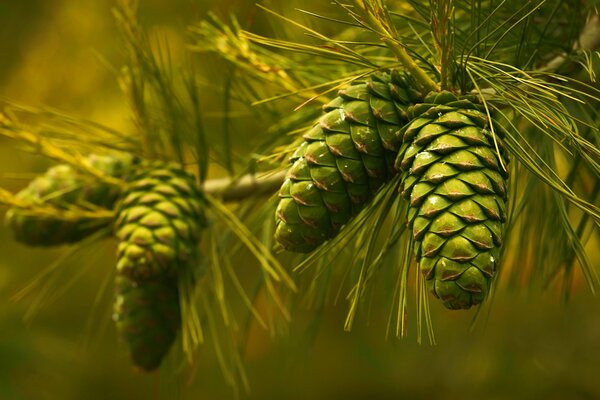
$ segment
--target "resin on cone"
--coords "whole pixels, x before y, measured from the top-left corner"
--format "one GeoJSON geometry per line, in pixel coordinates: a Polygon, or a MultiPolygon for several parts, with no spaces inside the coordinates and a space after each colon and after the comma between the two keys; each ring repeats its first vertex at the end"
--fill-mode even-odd
{"type": "Polygon", "coordinates": [[[323,108],[325,113],[310,130],[304,134],[304,141],[291,158],[292,165],[279,192],[279,202],[276,212],[277,225],[275,239],[287,250],[297,252],[309,252],[336,235],[342,227],[367,204],[382,185],[391,179],[396,173],[393,164],[401,143],[397,133],[408,120],[406,110],[407,106],[421,99],[419,93],[412,89],[407,78],[394,71],[390,74],[373,75],[367,82],[354,85],[339,91],[337,97],[323,108]]]}
{"type": "MultiPolygon", "coordinates": [[[[42,175],[36,178],[24,189],[15,195],[18,199],[42,206],[51,206],[60,209],[67,209],[73,206],[92,209],[94,207],[112,209],[120,193],[120,187],[84,175],[70,165],[59,165],[51,168],[42,175]]],[[[78,242],[98,230],[107,226],[107,221],[83,217],[79,219],[63,219],[58,217],[34,214],[31,210],[12,208],[6,213],[6,223],[13,233],[16,240],[29,245],[47,246],[78,242]]],[[[137,159],[127,153],[118,155],[91,155],[86,160],[89,165],[109,176],[117,178],[124,178],[130,173],[137,163],[137,159]]]]}
{"type": "Polygon", "coordinates": [[[506,219],[507,179],[507,169],[508,160],[502,138],[502,128],[495,122],[492,131],[488,117],[476,100],[470,97],[458,97],[448,92],[430,94],[423,103],[412,106],[409,111],[412,120],[403,131],[403,144],[395,164],[402,174],[401,195],[409,201],[408,224],[412,231],[415,255],[430,290],[449,309],[466,309],[482,302],[488,293],[497,268],[500,247],[503,241],[503,226],[506,219]]]}
{"type": "Polygon", "coordinates": [[[174,342],[181,323],[179,299],[179,282],[181,277],[197,265],[197,248],[200,232],[204,225],[203,204],[194,177],[175,165],[161,162],[153,162],[142,166],[139,172],[131,178],[130,183],[118,204],[115,231],[118,244],[116,290],[114,306],[114,317],[118,333],[128,346],[133,363],[147,372],[157,369],[174,342]]]}

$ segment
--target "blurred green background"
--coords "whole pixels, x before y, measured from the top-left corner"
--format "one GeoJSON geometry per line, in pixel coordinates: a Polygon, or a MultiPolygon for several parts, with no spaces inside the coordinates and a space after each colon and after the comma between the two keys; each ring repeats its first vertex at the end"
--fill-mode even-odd
{"type": "MultiPolygon", "coordinates": [[[[293,341],[271,340],[266,332],[253,328],[245,353],[251,392],[239,394],[243,398],[270,399],[471,399],[600,399],[600,301],[579,284],[566,305],[557,291],[542,292],[525,287],[509,289],[500,284],[490,315],[484,315],[471,333],[469,329],[474,312],[447,312],[436,301],[431,304],[438,345],[417,344],[414,334],[403,340],[385,337],[386,312],[373,310],[368,317],[363,314],[351,333],[343,332],[346,304],[326,308],[312,347],[299,347],[303,331],[293,341]]],[[[67,288],[59,281],[50,285],[51,295],[42,298],[45,304],[33,318],[26,318],[29,307],[39,298],[34,295],[15,302],[15,294],[62,254],[63,250],[32,249],[15,243],[3,226],[0,230],[0,399],[150,399],[154,398],[213,399],[234,398],[234,391],[224,383],[215,357],[209,349],[194,367],[182,368],[175,357],[168,359],[163,372],[149,376],[133,369],[110,321],[110,296],[96,297],[108,269],[114,265],[114,244],[109,240],[90,247],[64,263],[67,274],[83,276],[67,288]],[[52,293],[65,291],[51,303],[52,293]]],[[[113,69],[123,64],[124,54],[111,12],[112,0],[0,1],[0,98],[38,106],[47,105],[126,131],[130,125],[127,102],[119,89],[113,69]]],[[[264,18],[251,1],[183,0],[172,1],[146,0],[140,3],[141,21],[171,40],[175,58],[182,49],[182,36],[187,25],[203,17],[210,8],[222,16],[230,12],[255,30],[263,29],[264,18]]],[[[42,171],[51,163],[44,158],[16,151],[13,143],[0,138],[0,175],[2,186],[16,192],[34,174],[42,171]]],[[[204,100],[209,116],[220,109],[222,100],[209,94],[204,100]]],[[[245,134],[259,128],[249,115],[239,126],[246,126],[245,134]]],[[[309,9],[323,5],[315,0],[295,3],[309,9]]],[[[295,316],[300,327],[311,315],[310,310],[295,316]]],[[[218,67],[206,66],[207,73],[215,73],[218,67]]]]}

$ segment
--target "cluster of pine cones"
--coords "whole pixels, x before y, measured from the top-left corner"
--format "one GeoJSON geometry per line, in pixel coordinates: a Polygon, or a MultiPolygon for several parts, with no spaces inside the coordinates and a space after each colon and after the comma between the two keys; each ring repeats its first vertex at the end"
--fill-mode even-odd
{"type": "Polygon", "coordinates": [[[449,92],[435,92],[425,96],[419,93],[407,77],[395,71],[390,74],[374,75],[367,81],[339,91],[338,97],[324,107],[325,113],[304,136],[304,142],[291,158],[292,165],[279,192],[276,238],[285,249],[297,252],[310,252],[337,234],[344,224],[364,208],[384,184],[397,174],[401,174],[401,196],[409,202],[407,222],[412,234],[416,259],[432,293],[451,309],[465,309],[482,302],[487,294],[496,271],[506,215],[507,187],[507,155],[503,142],[502,128],[496,122],[492,125],[482,105],[473,96],[458,96],[449,92]]]}
{"type": "Polygon", "coordinates": [[[179,286],[179,278],[197,263],[197,244],[204,221],[204,206],[194,178],[176,165],[162,162],[141,162],[132,156],[122,154],[115,156],[89,156],[86,161],[88,165],[108,176],[121,179],[128,183],[122,188],[89,178],[70,166],[62,165],[51,168],[43,175],[35,179],[17,195],[18,199],[33,205],[51,206],[59,210],[68,210],[76,207],[92,211],[99,208],[115,209],[115,221],[109,221],[83,217],[76,219],[37,214],[34,207],[30,209],[13,208],[7,212],[6,221],[18,241],[31,245],[49,246],[77,242],[102,229],[108,229],[111,222],[117,242],[117,263],[115,283],[114,318],[118,332],[128,346],[133,363],[147,372],[157,368],[173,343],[181,324],[179,286]]]}
{"type": "MultiPolygon", "coordinates": [[[[304,142],[292,156],[292,165],[280,190],[276,218],[276,239],[287,251],[310,252],[334,236],[369,203],[379,189],[397,174],[401,174],[400,201],[409,201],[407,223],[411,230],[416,259],[432,293],[450,309],[463,309],[481,303],[487,294],[496,271],[506,213],[507,190],[506,185],[508,160],[502,139],[502,127],[491,122],[476,98],[444,92],[421,95],[409,78],[396,71],[372,75],[367,81],[341,90],[336,98],[324,107],[324,114],[304,136],[304,142]]],[[[178,278],[197,263],[197,243],[204,224],[204,202],[192,175],[170,163],[141,161],[129,155],[89,156],[87,163],[107,176],[121,179],[127,184],[120,188],[100,181],[91,181],[70,166],[61,165],[50,169],[17,195],[20,200],[67,210],[74,206],[87,209],[101,208],[117,210],[112,222],[88,218],[64,219],[58,216],[38,215],[33,211],[13,208],[7,214],[7,222],[19,241],[32,245],[54,245],[76,242],[111,224],[118,243],[114,312],[117,329],[128,345],[135,364],[147,371],[157,368],[174,341],[181,324],[178,278]]]]}

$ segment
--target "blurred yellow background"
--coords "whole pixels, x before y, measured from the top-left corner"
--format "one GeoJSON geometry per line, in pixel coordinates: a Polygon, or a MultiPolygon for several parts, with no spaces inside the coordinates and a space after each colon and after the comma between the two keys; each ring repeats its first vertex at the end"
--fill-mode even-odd
{"type": "MultiPolygon", "coordinates": [[[[600,399],[600,302],[581,285],[565,306],[556,291],[541,292],[524,287],[510,290],[501,286],[495,296],[491,313],[480,319],[473,332],[468,331],[475,312],[450,312],[431,302],[438,345],[417,345],[415,335],[403,340],[385,337],[386,310],[362,316],[351,333],[342,331],[347,306],[343,303],[326,308],[312,347],[300,347],[302,332],[297,332],[295,341],[271,341],[266,332],[254,331],[245,353],[251,392],[239,394],[243,398],[268,399],[552,399],[600,399]]],[[[35,295],[16,302],[13,296],[62,254],[62,250],[32,249],[15,243],[3,226],[0,230],[0,400],[39,399],[221,399],[234,397],[234,391],[226,385],[211,350],[192,368],[183,368],[173,356],[160,374],[146,375],[133,369],[124,346],[118,340],[110,320],[110,295],[94,303],[107,267],[114,265],[113,244],[109,239],[68,260],[65,267],[75,275],[85,265],[85,273],[69,288],[54,283],[52,290],[65,292],[44,306],[33,318],[26,318],[35,295]]],[[[124,54],[111,12],[113,1],[32,0],[24,1],[0,1],[0,98],[27,104],[51,106],[125,131],[130,128],[128,103],[119,90],[114,70],[123,63],[124,54]]],[[[139,3],[142,21],[171,39],[176,57],[187,25],[203,17],[209,9],[224,15],[234,12],[242,22],[253,19],[257,11],[251,1],[182,0],[172,1],[146,0],[139,3]]],[[[14,191],[24,186],[26,179],[44,170],[51,163],[44,158],[16,151],[11,141],[0,139],[0,175],[2,186],[14,191]]],[[[221,100],[207,98],[209,110],[219,110],[221,100]]],[[[308,320],[311,312],[294,316],[301,321],[308,320]]]]}

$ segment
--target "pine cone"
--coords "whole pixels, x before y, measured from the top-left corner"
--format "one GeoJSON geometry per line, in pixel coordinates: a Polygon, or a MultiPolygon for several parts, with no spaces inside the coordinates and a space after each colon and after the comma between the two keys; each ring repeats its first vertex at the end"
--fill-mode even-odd
{"type": "Polygon", "coordinates": [[[178,285],[180,276],[194,267],[197,260],[197,243],[204,223],[203,204],[193,176],[174,165],[157,162],[147,165],[131,179],[131,183],[117,207],[117,217],[115,228],[118,245],[116,292],[114,307],[117,330],[128,346],[134,363],[147,372],[158,367],[174,342],[181,323],[178,285]]]}
{"type": "Polygon", "coordinates": [[[128,345],[134,364],[146,371],[151,371],[157,368],[175,340],[181,322],[177,280],[172,279],[148,280],[140,284],[124,276],[116,276],[116,295],[114,305],[114,319],[119,333],[128,345]]]}
{"type": "Polygon", "coordinates": [[[184,268],[195,261],[195,249],[204,220],[200,195],[193,177],[175,165],[158,162],[148,165],[131,178],[131,183],[117,206],[117,217],[115,225],[115,232],[118,242],[118,259],[117,272],[136,281],[166,277],[176,277],[179,269],[184,268]]]}
{"type": "Polygon", "coordinates": [[[502,128],[494,123],[494,137],[490,129],[488,118],[473,98],[456,96],[448,92],[429,95],[423,104],[418,104],[408,109],[413,121],[403,131],[403,144],[395,165],[402,173],[402,196],[409,200],[408,225],[412,229],[416,259],[432,293],[443,301],[446,307],[452,309],[465,309],[484,301],[497,268],[499,252],[503,239],[503,225],[506,219],[507,184],[508,174],[503,167],[509,163],[502,138],[502,128]]]}
{"type": "Polygon", "coordinates": [[[280,199],[276,213],[277,226],[275,238],[286,250],[298,252],[310,252],[327,240],[333,238],[344,224],[360,211],[384,183],[390,180],[395,174],[393,163],[400,146],[398,131],[409,120],[405,111],[408,104],[418,101],[421,96],[409,86],[407,78],[394,71],[390,74],[373,75],[366,83],[358,84],[339,91],[337,97],[323,108],[325,113],[304,136],[305,140],[290,159],[293,163],[279,192],[280,199]]]}
{"type": "MultiPolygon", "coordinates": [[[[61,209],[68,209],[71,205],[86,208],[90,206],[111,209],[120,194],[120,188],[101,181],[91,179],[69,165],[59,165],[49,169],[46,173],[36,178],[24,189],[17,194],[15,198],[39,205],[48,205],[61,209]]],[[[6,215],[6,223],[12,230],[17,241],[30,245],[39,245],[46,246],[77,242],[107,225],[107,222],[83,217],[77,220],[71,219],[67,220],[51,216],[41,216],[24,209],[10,208],[6,215]]],[[[121,154],[117,156],[108,156],[92,155],[87,158],[87,162],[93,167],[109,176],[123,178],[129,173],[137,162],[135,158],[128,154],[121,154]]]]}

